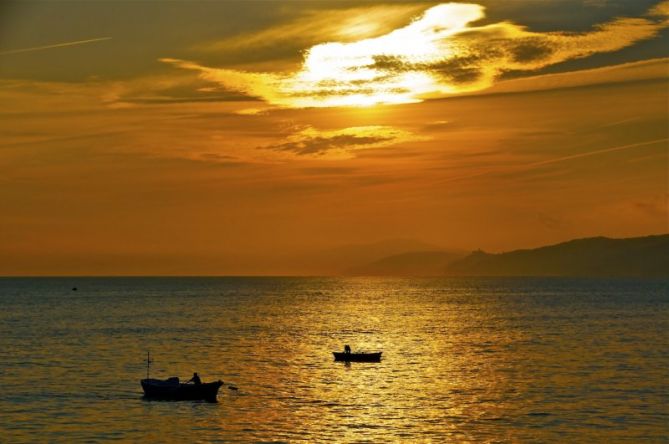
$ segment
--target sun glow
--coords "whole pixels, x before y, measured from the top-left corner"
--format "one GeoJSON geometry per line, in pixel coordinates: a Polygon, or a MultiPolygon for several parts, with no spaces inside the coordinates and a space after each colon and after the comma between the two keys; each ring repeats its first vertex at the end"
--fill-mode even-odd
{"type": "Polygon", "coordinates": [[[456,4],[446,4],[431,8],[420,18],[407,26],[380,37],[371,38],[352,43],[327,43],[314,46],[306,52],[302,69],[290,82],[286,89],[287,93],[294,95],[293,104],[299,106],[364,106],[418,102],[421,96],[435,91],[452,92],[452,88],[444,88],[433,74],[422,70],[410,70],[389,75],[385,66],[390,63],[419,66],[452,56],[455,49],[444,44],[449,36],[462,30],[466,24],[483,16],[482,8],[478,5],[456,4]]]}
{"type": "MultiPolygon", "coordinates": [[[[544,33],[532,32],[522,26],[507,22],[476,26],[471,24],[485,17],[483,5],[448,3],[431,7],[409,24],[382,35],[351,42],[329,42],[316,45],[306,50],[300,69],[293,72],[249,72],[231,69],[216,69],[181,60],[161,59],[182,68],[199,70],[203,78],[219,84],[225,89],[237,91],[262,99],[274,105],[296,108],[346,106],[364,106],[418,102],[427,98],[481,90],[492,86],[502,73],[513,70],[530,71],[575,58],[586,57],[595,53],[615,51],[641,40],[652,38],[669,25],[665,10],[658,7],[648,12],[646,18],[620,18],[598,26],[590,32],[580,33],[548,32],[544,33]]],[[[349,34],[355,34],[360,22],[355,22],[349,34]]]]}

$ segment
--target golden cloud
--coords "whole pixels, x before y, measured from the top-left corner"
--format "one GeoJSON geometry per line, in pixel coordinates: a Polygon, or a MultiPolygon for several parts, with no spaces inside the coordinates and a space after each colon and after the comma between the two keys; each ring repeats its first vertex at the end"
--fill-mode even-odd
{"type": "Polygon", "coordinates": [[[354,153],[360,150],[384,147],[403,142],[423,140],[427,138],[418,136],[408,131],[388,126],[366,126],[352,127],[336,130],[319,130],[310,126],[301,129],[280,142],[261,147],[260,149],[270,150],[281,153],[287,153],[298,156],[305,156],[329,159],[341,159],[354,157],[354,153]]]}
{"type": "MultiPolygon", "coordinates": [[[[548,74],[518,78],[500,81],[485,90],[484,94],[501,93],[516,93],[566,88],[583,87],[592,85],[603,84],[623,83],[633,81],[648,81],[661,80],[666,81],[669,76],[669,58],[659,58],[583,70],[568,72],[548,74]]],[[[472,95],[482,94],[475,91],[467,94],[472,95]]]]}
{"type": "Polygon", "coordinates": [[[481,90],[490,87],[502,73],[509,71],[532,71],[572,59],[586,57],[597,53],[617,51],[642,40],[653,38],[667,25],[667,1],[652,7],[645,18],[619,18],[596,27],[592,31],[583,33],[551,32],[532,32],[522,26],[507,22],[478,26],[470,25],[485,17],[483,7],[476,4],[447,3],[432,7],[408,25],[379,36],[351,42],[332,42],[315,45],[305,52],[301,69],[290,73],[254,72],[206,67],[192,62],[167,58],[161,60],[181,68],[199,71],[201,78],[219,85],[225,89],[260,98],[274,105],[289,107],[356,106],[418,102],[426,98],[481,90]]]}

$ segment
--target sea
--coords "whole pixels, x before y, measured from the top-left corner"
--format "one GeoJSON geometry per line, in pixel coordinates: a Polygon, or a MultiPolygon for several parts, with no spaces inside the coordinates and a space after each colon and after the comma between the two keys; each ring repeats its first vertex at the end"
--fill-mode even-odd
{"type": "Polygon", "coordinates": [[[669,279],[474,278],[411,278],[165,277],[67,278],[0,278],[0,441],[4,443],[61,442],[267,443],[506,442],[669,442],[669,279]],[[143,399],[140,381],[149,372],[152,378],[178,377],[186,381],[196,371],[204,381],[224,380],[216,403],[155,401],[143,399]],[[335,363],[332,352],[342,350],[347,343],[355,351],[383,351],[381,363],[335,363]],[[153,360],[147,369],[147,351],[153,360]]]}

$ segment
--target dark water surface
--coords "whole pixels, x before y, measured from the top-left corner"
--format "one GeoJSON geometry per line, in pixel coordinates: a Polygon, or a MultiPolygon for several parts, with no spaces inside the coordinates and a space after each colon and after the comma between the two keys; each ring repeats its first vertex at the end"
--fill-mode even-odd
{"type": "Polygon", "coordinates": [[[520,442],[667,442],[669,431],[669,280],[520,279],[168,278],[0,278],[0,442],[95,442],[108,440],[178,442],[442,442],[447,441],[520,442]],[[146,350],[153,354],[152,376],[188,378],[197,370],[204,380],[222,379],[239,387],[237,392],[222,387],[218,403],[144,401],[138,381],[146,375],[146,350]],[[334,363],[330,351],[341,350],[346,342],[356,349],[384,351],[384,360],[378,364],[334,363]]]}

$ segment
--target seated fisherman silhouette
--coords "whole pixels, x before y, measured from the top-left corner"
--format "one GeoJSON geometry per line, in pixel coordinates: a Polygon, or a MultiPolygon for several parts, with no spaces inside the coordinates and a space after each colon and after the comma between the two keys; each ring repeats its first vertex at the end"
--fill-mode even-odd
{"type": "Polygon", "coordinates": [[[197,385],[201,384],[201,380],[197,373],[198,372],[195,372],[190,380],[185,383],[189,383],[192,382],[196,385],[197,385]]]}
{"type": "Polygon", "coordinates": [[[351,352],[351,347],[347,344],[346,346],[345,344],[344,351],[345,353],[350,354],[351,352]]]}

